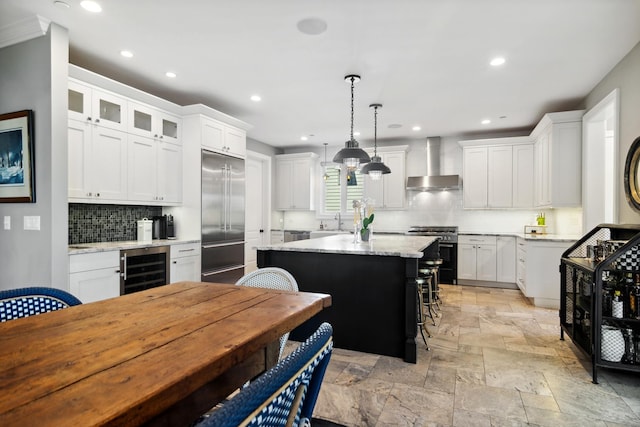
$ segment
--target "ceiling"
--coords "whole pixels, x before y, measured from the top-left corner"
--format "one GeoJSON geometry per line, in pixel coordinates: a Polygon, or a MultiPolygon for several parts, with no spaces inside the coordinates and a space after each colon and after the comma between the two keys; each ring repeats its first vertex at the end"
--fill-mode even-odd
{"type": "Polygon", "coordinates": [[[349,139],[350,89],[343,76],[354,73],[363,77],[355,87],[355,128],[363,145],[369,145],[373,137],[373,113],[368,104],[383,103],[378,115],[378,140],[401,140],[435,136],[467,135],[532,128],[545,112],[573,109],[640,40],[640,0],[252,0],[225,1],[215,0],[99,0],[104,11],[95,15],[79,7],[80,0],[64,0],[70,7],[55,6],[53,0],[1,0],[0,5],[0,28],[36,13],[69,29],[70,62],[182,105],[202,103],[253,125],[247,136],[276,147],[329,144],[338,147],[349,139]],[[328,24],[325,33],[309,36],[297,30],[298,21],[317,17],[328,24]],[[507,62],[498,68],[488,65],[494,56],[504,56],[507,62]],[[134,53],[131,59],[119,55],[123,48],[134,53]],[[249,100],[254,93],[263,97],[259,103],[249,100]],[[167,71],[176,72],[177,78],[165,77],[167,71]],[[481,125],[482,119],[491,119],[491,124],[481,125]]]}

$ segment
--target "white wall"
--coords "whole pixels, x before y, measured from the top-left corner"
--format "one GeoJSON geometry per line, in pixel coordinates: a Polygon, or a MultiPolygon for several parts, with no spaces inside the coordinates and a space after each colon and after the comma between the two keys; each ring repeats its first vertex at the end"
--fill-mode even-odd
{"type": "Polygon", "coordinates": [[[35,175],[36,203],[12,203],[0,204],[0,220],[9,215],[11,219],[11,230],[0,229],[0,270],[2,274],[0,289],[37,285],[49,286],[68,290],[68,247],[67,168],[67,93],[68,31],[53,23],[45,36],[0,49],[0,112],[5,113],[27,109],[33,110],[35,118],[35,175]],[[41,231],[23,231],[23,216],[39,216],[41,221],[41,231]]]}
{"type": "Polygon", "coordinates": [[[619,124],[620,122],[618,160],[619,170],[617,178],[618,191],[619,223],[640,223],[640,213],[632,209],[626,199],[623,184],[624,166],[628,150],[635,139],[640,136],[640,42],[615,66],[589,94],[580,108],[591,109],[614,89],[618,87],[620,91],[619,124]]]}

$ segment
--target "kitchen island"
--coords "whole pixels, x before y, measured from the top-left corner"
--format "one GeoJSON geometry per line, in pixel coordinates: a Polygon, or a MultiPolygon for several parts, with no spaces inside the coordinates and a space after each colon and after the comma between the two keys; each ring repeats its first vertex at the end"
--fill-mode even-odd
{"type": "Polygon", "coordinates": [[[370,242],[354,243],[352,234],[342,234],[320,238],[258,247],[258,267],[280,267],[290,272],[297,280],[300,291],[326,293],[332,296],[333,305],[306,322],[292,332],[291,339],[302,341],[307,337],[324,321],[331,323],[334,329],[335,347],[403,358],[407,362],[416,363],[417,305],[417,293],[416,280],[420,258],[437,258],[437,238],[424,236],[375,235],[370,242]]]}

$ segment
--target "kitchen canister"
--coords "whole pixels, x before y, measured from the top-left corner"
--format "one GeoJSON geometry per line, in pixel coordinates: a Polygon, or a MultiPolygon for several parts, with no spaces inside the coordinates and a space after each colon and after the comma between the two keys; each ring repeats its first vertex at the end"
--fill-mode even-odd
{"type": "Polygon", "coordinates": [[[621,329],[605,325],[601,325],[601,359],[612,362],[620,362],[625,352],[625,341],[621,329]]]}
{"type": "Polygon", "coordinates": [[[152,227],[153,221],[146,218],[137,221],[137,242],[152,243],[152,227]]]}

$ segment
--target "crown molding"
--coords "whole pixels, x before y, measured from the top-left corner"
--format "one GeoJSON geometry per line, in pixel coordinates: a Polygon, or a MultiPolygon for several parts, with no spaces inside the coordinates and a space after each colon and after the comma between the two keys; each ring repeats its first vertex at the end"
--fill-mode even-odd
{"type": "Polygon", "coordinates": [[[48,30],[51,21],[38,15],[33,15],[33,16],[11,23],[0,28],[0,48],[2,48],[29,40],[38,37],[45,35],[48,30]]]}

